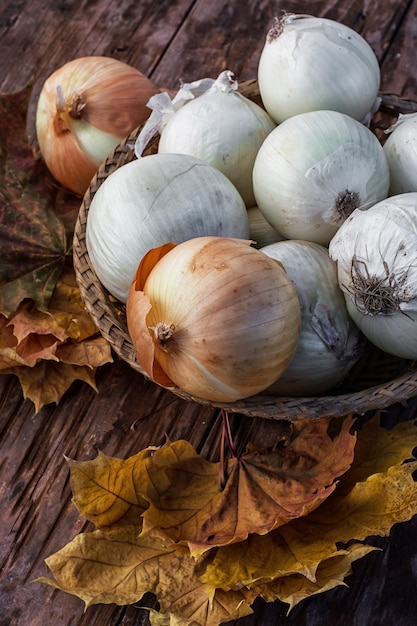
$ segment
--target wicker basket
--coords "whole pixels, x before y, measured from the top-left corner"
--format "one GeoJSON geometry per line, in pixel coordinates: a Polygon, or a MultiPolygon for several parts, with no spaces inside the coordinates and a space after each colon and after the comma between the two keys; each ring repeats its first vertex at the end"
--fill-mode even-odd
{"type": "MultiPolygon", "coordinates": [[[[194,397],[177,388],[169,390],[182,398],[208,406],[222,408],[227,411],[264,418],[293,420],[308,417],[314,418],[346,415],[350,413],[362,414],[368,411],[384,408],[417,395],[417,363],[390,356],[368,344],[364,355],[340,386],[324,395],[313,397],[273,397],[260,394],[232,403],[221,404],[194,397]]],[[[74,264],[81,295],[88,311],[102,334],[109,342],[118,356],[130,364],[132,368],[145,375],[135,357],[135,350],[127,330],[124,306],[108,293],[96,276],[87,253],[85,237],[89,206],[95,193],[105,179],[116,169],[134,159],[133,147],[138,131],[137,129],[117,147],[98,171],[83,199],[75,229],[74,240],[74,264]]],[[[417,103],[409,100],[402,100],[396,96],[383,94],[380,109],[372,121],[372,128],[382,140],[384,130],[396,120],[399,113],[417,112],[417,103]]],[[[240,83],[239,91],[254,101],[260,103],[259,93],[256,80],[240,83]]],[[[157,153],[158,140],[156,136],[148,146],[147,153],[157,153]]]]}

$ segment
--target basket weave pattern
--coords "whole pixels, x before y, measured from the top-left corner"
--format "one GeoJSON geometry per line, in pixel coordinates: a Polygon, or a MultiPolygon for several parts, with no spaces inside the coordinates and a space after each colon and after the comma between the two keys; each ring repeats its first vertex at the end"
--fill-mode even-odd
{"type": "MultiPolygon", "coordinates": [[[[183,398],[208,406],[222,408],[227,411],[263,418],[292,420],[309,417],[315,418],[346,415],[350,413],[362,414],[368,411],[384,408],[417,395],[417,363],[389,356],[369,344],[364,355],[354,367],[345,381],[338,388],[318,397],[307,397],[287,398],[258,395],[232,403],[215,403],[199,398],[195,398],[177,388],[170,391],[183,398]]],[[[95,193],[102,183],[114,170],[135,159],[133,147],[139,130],[138,128],[118,146],[99,169],[83,199],[75,228],[73,251],[75,271],[82,298],[89,313],[100,331],[120,358],[129,363],[132,368],[145,375],[136,359],[136,352],[127,330],[125,311],[125,306],[112,297],[99,281],[92,266],[86,247],[86,229],[89,207],[95,193]]],[[[417,102],[401,99],[394,95],[381,94],[382,100],[379,110],[372,120],[372,128],[382,140],[383,131],[396,121],[399,113],[417,112],[417,102]]],[[[261,103],[256,80],[242,82],[238,91],[256,102],[261,103]]],[[[157,152],[158,138],[154,137],[146,150],[146,154],[157,152]]]]}

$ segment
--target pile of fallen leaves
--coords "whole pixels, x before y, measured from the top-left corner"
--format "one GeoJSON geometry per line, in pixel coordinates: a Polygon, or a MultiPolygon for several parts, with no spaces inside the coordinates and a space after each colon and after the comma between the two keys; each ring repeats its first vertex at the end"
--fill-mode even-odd
{"type": "Polygon", "coordinates": [[[352,430],[353,418],[299,420],[290,425],[287,434],[272,449],[257,449],[251,446],[239,457],[231,455],[224,462],[212,463],[199,456],[191,445],[183,440],[165,443],[161,448],[150,447],[125,460],[100,454],[92,461],[77,462],[69,460],[74,503],[81,514],[95,526],[95,531],[82,533],[46,561],[54,578],[40,580],[82,599],[87,607],[99,603],[129,604],[138,602],[149,592],[155,594],[161,610],[148,609],[152,626],[214,626],[252,613],[251,605],[258,596],[269,602],[278,599],[293,607],[303,599],[343,584],[353,562],[376,549],[366,538],[388,535],[393,524],[409,520],[417,511],[417,484],[413,479],[417,464],[412,455],[416,439],[415,425],[410,422],[399,423],[393,430],[382,429],[376,416],[356,433],[352,430]]]}
{"type": "Polygon", "coordinates": [[[112,360],[110,346],[100,334],[85,309],[76,283],[72,260],[72,241],[73,231],[81,200],[57,188],[52,182],[42,161],[35,159],[28,142],[26,127],[26,120],[30,93],[29,89],[18,94],[0,97],[0,373],[18,375],[25,396],[33,402],[37,411],[44,405],[53,402],[57,403],[75,379],[80,379],[94,387],[96,368],[112,360]]]}

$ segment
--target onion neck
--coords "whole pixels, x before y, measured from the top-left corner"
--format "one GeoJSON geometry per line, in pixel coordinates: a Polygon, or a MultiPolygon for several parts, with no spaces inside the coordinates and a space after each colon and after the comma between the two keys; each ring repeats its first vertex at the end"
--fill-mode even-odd
{"type": "Polygon", "coordinates": [[[57,85],[56,90],[56,115],[54,121],[54,126],[56,134],[62,134],[71,130],[71,120],[80,120],[82,117],[82,112],[86,105],[86,103],[81,95],[75,92],[69,102],[66,99],[61,85],[57,85]]]}
{"type": "Polygon", "coordinates": [[[359,208],[360,204],[360,200],[359,193],[350,191],[347,189],[344,191],[339,193],[337,197],[335,202],[334,209],[338,217],[344,220],[348,218],[355,209],[359,208]]]}
{"type": "Polygon", "coordinates": [[[169,350],[169,344],[173,342],[169,341],[172,339],[175,327],[166,323],[162,322],[158,322],[156,326],[149,327],[149,330],[153,331],[155,341],[160,348],[166,352],[170,351],[169,350]]]}
{"type": "Polygon", "coordinates": [[[406,274],[396,277],[388,272],[388,267],[386,267],[386,276],[383,278],[368,273],[366,263],[355,258],[352,260],[351,273],[352,287],[348,290],[352,293],[355,305],[360,313],[371,315],[392,315],[400,311],[400,304],[411,299],[410,295],[406,293],[406,274]]]}

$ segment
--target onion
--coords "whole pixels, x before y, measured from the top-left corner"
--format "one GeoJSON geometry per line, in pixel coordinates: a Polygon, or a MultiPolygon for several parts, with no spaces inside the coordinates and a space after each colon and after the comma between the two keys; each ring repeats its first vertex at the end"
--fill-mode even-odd
{"type": "Polygon", "coordinates": [[[306,240],[326,245],[346,218],[356,208],[367,209],[387,196],[389,187],[389,169],[383,149],[376,136],[365,126],[351,117],[335,111],[314,111],[293,116],[275,128],[267,137],[261,147],[256,158],[253,171],[254,190],[257,204],[267,221],[285,238],[306,240]]]}
{"type": "Polygon", "coordinates": [[[387,159],[390,171],[390,195],[396,195],[402,193],[417,191],[417,113],[410,114],[400,114],[398,120],[391,128],[386,131],[389,135],[384,145],[384,149],[387,159]]]}
{"type": "Polygon", "coordinates": [[[286,14],[269,30],[258,64],[258,79],[260,92],[264,106],[274,120],[279,123],[296,114],[318,110],[333,110],[347,114],[360,121],[372,110],[378,94],[380,83],[380,69],[375,53],[363,37],[348,27],[333,20],[306,15],[286,14]]]}
{"type": "Polygon", "coordinates": [[[340,229],[330,243],[329,250],[330,256],[337,262],[339,283],[344,293],[349,313],[363,333],[373,344],[389,354],[408,359],[417,359],[417,192],[410,192],[390,197],[365,212],[355,211],[340,229]]]}
{"type": "Polygon", "coordinates": [[[208,235],[243,238],[249,238],[249,227],[247,211],[243,200],[233,185],[220,171],[197,158],[180,154],[153,154],[133,161],[117,169],[104,180],[91,201],[86,228],[86,247],[98,278],[111,294],[122,302],[126,301],[131,282],[142,257],[151,249],[169,242],[178,243],[194,237],[208,235]]]}
{"type": "Polygon", "coordinates": [[[146,105],[150,97],[159,91],[153,82],[136,69],[123,62],[109,57],[91,56],[74,59],[67,63],[54,72],[44,83],[37,103],[36,120],[36,131],[40,152],[50,172],[61,185],[78,195],[83,195],[96,171],[100,165],[123,138],[147,119],[150,113],[146,105]]]}
{"type": "MultiPolygon", "coordinates": [[[[232,72],[226,70],[199,95],[195,96],[194,91],[207,83],[209,79],[203,79],[182,87],[171,103],[166,103],[166,94],[158,94],[151,99],[149,104],[153,110],[148,126],[155,127],[154,116],[159,120],[156,125],[160,133],[158,152],[163,153],[171,152],[187,154],[200,158],[217,168],[229,178],[242,196],[247,207],[255,205],[252,182],[252,168],[257,153],[264,139],[276,125],[264,109],[238,92],[238,83],[233,78],[232,72]]],[[[136,145],[140,146],[143,138],[139,136],[136,145]]],[[[146,125],[142,132],[146,136],[148,131],[146,125]]]]}
{"type": "Polygon", "coordinates": [[[340,384],[361,355],[364,344],[363,337],[348,314],[343,294],[339,287],[336,264],[332,261],[326,248],[315,243],[293,240],[288,240],[275,243],[261,248],[261,252],[280,261],[293,284],[300,302],[301,312],[301,330],[296,352],[289,366],[282,375],[266,392],[284,396],[299,396],[316,395],[340,384]]]}
{"type": "Polygon", "coordinates": [[[298,339],[300,320],[300,306],[293,286],[280,264],[241,240],[213,237],[201,237],[189,240],[174,247],[170,245],[163,250],[153,250],[143,259],[131,288],[126,306],[128,329],[137,352],[137,358],[146,373],[159,384],[170,387],[175,385],[195,397],[222,402],[234,401],[260,392],[271,383],[283,372],[293,356],[298,339]]]}

